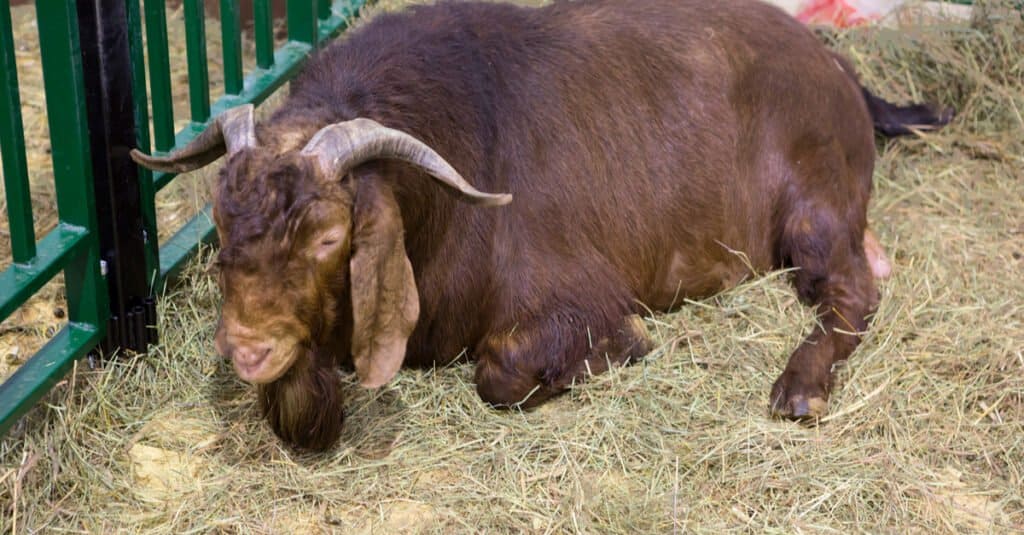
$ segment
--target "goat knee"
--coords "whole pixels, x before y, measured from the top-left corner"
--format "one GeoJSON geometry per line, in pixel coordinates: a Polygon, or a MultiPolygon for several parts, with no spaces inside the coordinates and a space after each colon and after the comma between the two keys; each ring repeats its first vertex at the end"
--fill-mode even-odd
{"type": "Polygon", "coordinates": [[[556,385],[560,367],[551,362],[551,358],[564,359],[565,350],[556,344],[548,343],[549,339],[536,330],[521,326],[515,333],[491,335],[484,339],[475,352],[479,358],[475,375],[478,395],[491,406],[509,408],[530,408],[540,404],[563,390],[556,385]]]}
{"type": "Polygon", "coordinates": [[[626,363],[640,358],[653,348],[642,320],[638,315],[624,316],[622,325],[615,328],[582,329],[576,326],[596,324],[580,319],[568,328],[551,323],[540,329],[518,328],[514,334],[489,336],[477,349],[476,353],[479,357],[475,380],[478,393],[485,402],[497,407],[531,408],[565,391],[573,384],[584,380],[588,376],[603,373],[611,366],[626,363]]]}
{"type": "Polygon", "coordinates": [[[494,407],[503,408],[528,408],[536,406],[552,396],[555,392],[543,385],[539,378],[527,372],[510,367],[506,361],[488,356],[484,356],[477,364],[475,376],[475,382],[478,394],[482,400],[494,407]]]}

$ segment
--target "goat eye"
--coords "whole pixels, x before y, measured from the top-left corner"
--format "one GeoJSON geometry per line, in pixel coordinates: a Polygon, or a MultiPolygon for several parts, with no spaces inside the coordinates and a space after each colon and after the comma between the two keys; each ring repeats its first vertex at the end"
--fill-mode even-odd
{"type": "Polygon", "coordinates": [[[334,239],[326,239],[328,240],[323,240],[320,245],[326,247],[332,246],[338,243],[338,240],[334,239]]]}

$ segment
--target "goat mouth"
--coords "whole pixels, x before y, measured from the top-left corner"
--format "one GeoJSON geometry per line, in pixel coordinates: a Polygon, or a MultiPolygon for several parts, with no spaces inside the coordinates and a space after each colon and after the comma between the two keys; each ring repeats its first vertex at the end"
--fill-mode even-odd
{"type": "Polygon", "coordinates": [[[232,360],[234,369],[239,378],[249,383],[257,385],[271,383],[281,378],[293,365],[301,352],[297,346],[287,350],[274,352],[258,362],[252,363],[242,362],[236,359],[232,360]]]}

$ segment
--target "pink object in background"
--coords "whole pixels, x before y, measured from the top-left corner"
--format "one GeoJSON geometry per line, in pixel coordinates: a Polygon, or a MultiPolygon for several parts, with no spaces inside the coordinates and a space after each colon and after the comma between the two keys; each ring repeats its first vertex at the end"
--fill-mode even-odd
{"type": "Polygon", "coordinates": [[[812,0],[803,5],[796,14],[796,18],[806,24],[825,24],[843,28],[863,24],[877,20],[891,11],[901,3],[899,0],[812,0]]]}

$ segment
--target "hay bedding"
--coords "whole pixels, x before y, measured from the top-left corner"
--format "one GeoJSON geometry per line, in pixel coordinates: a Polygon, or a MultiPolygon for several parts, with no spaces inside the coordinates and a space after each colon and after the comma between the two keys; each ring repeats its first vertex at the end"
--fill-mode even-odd
{"type": "MultiPolygon", "coordinates": [[[[1005,533],[1024,531],[1024,337],[1020,271],[1024,266],[1024,161],[1024,22],[998,9],[987,21],[890,30],[864,29],[824,37],[851,57],[869,85],[893,100],[926,99],[955,105],[961,113],[953,126],[935,135],[880,143],[871,220],[896,264],[895,276],[882,284],[883,300],[870,333],[841,376],[826,423],[810,428],[766,418],[767,389],[813,319],[798,303],[782,272],[770,274],[713,298],[647,321],[660,347],[642,364],[605,375],[528,415],[485,409],[475,396],[468,365],[428,371],[403,371],[394,383],[375,393],[349,386],[347,426],[337,449],[323,456],[299,456],[283,449],[258,417],[252,393],[212,351],[212,332],[219,298],[204,255],[188,269],[187,283],[169,291],[161,305],[164,342],[149,357],[117,361],[98,373],[79,369],[0,444],[0,527],[1,531],[343,533],[561,532],[626,533],[694,531],[1005,533]]],[[[404,2],[391,1],[373,10],[394,8],[404,2]]]]}

